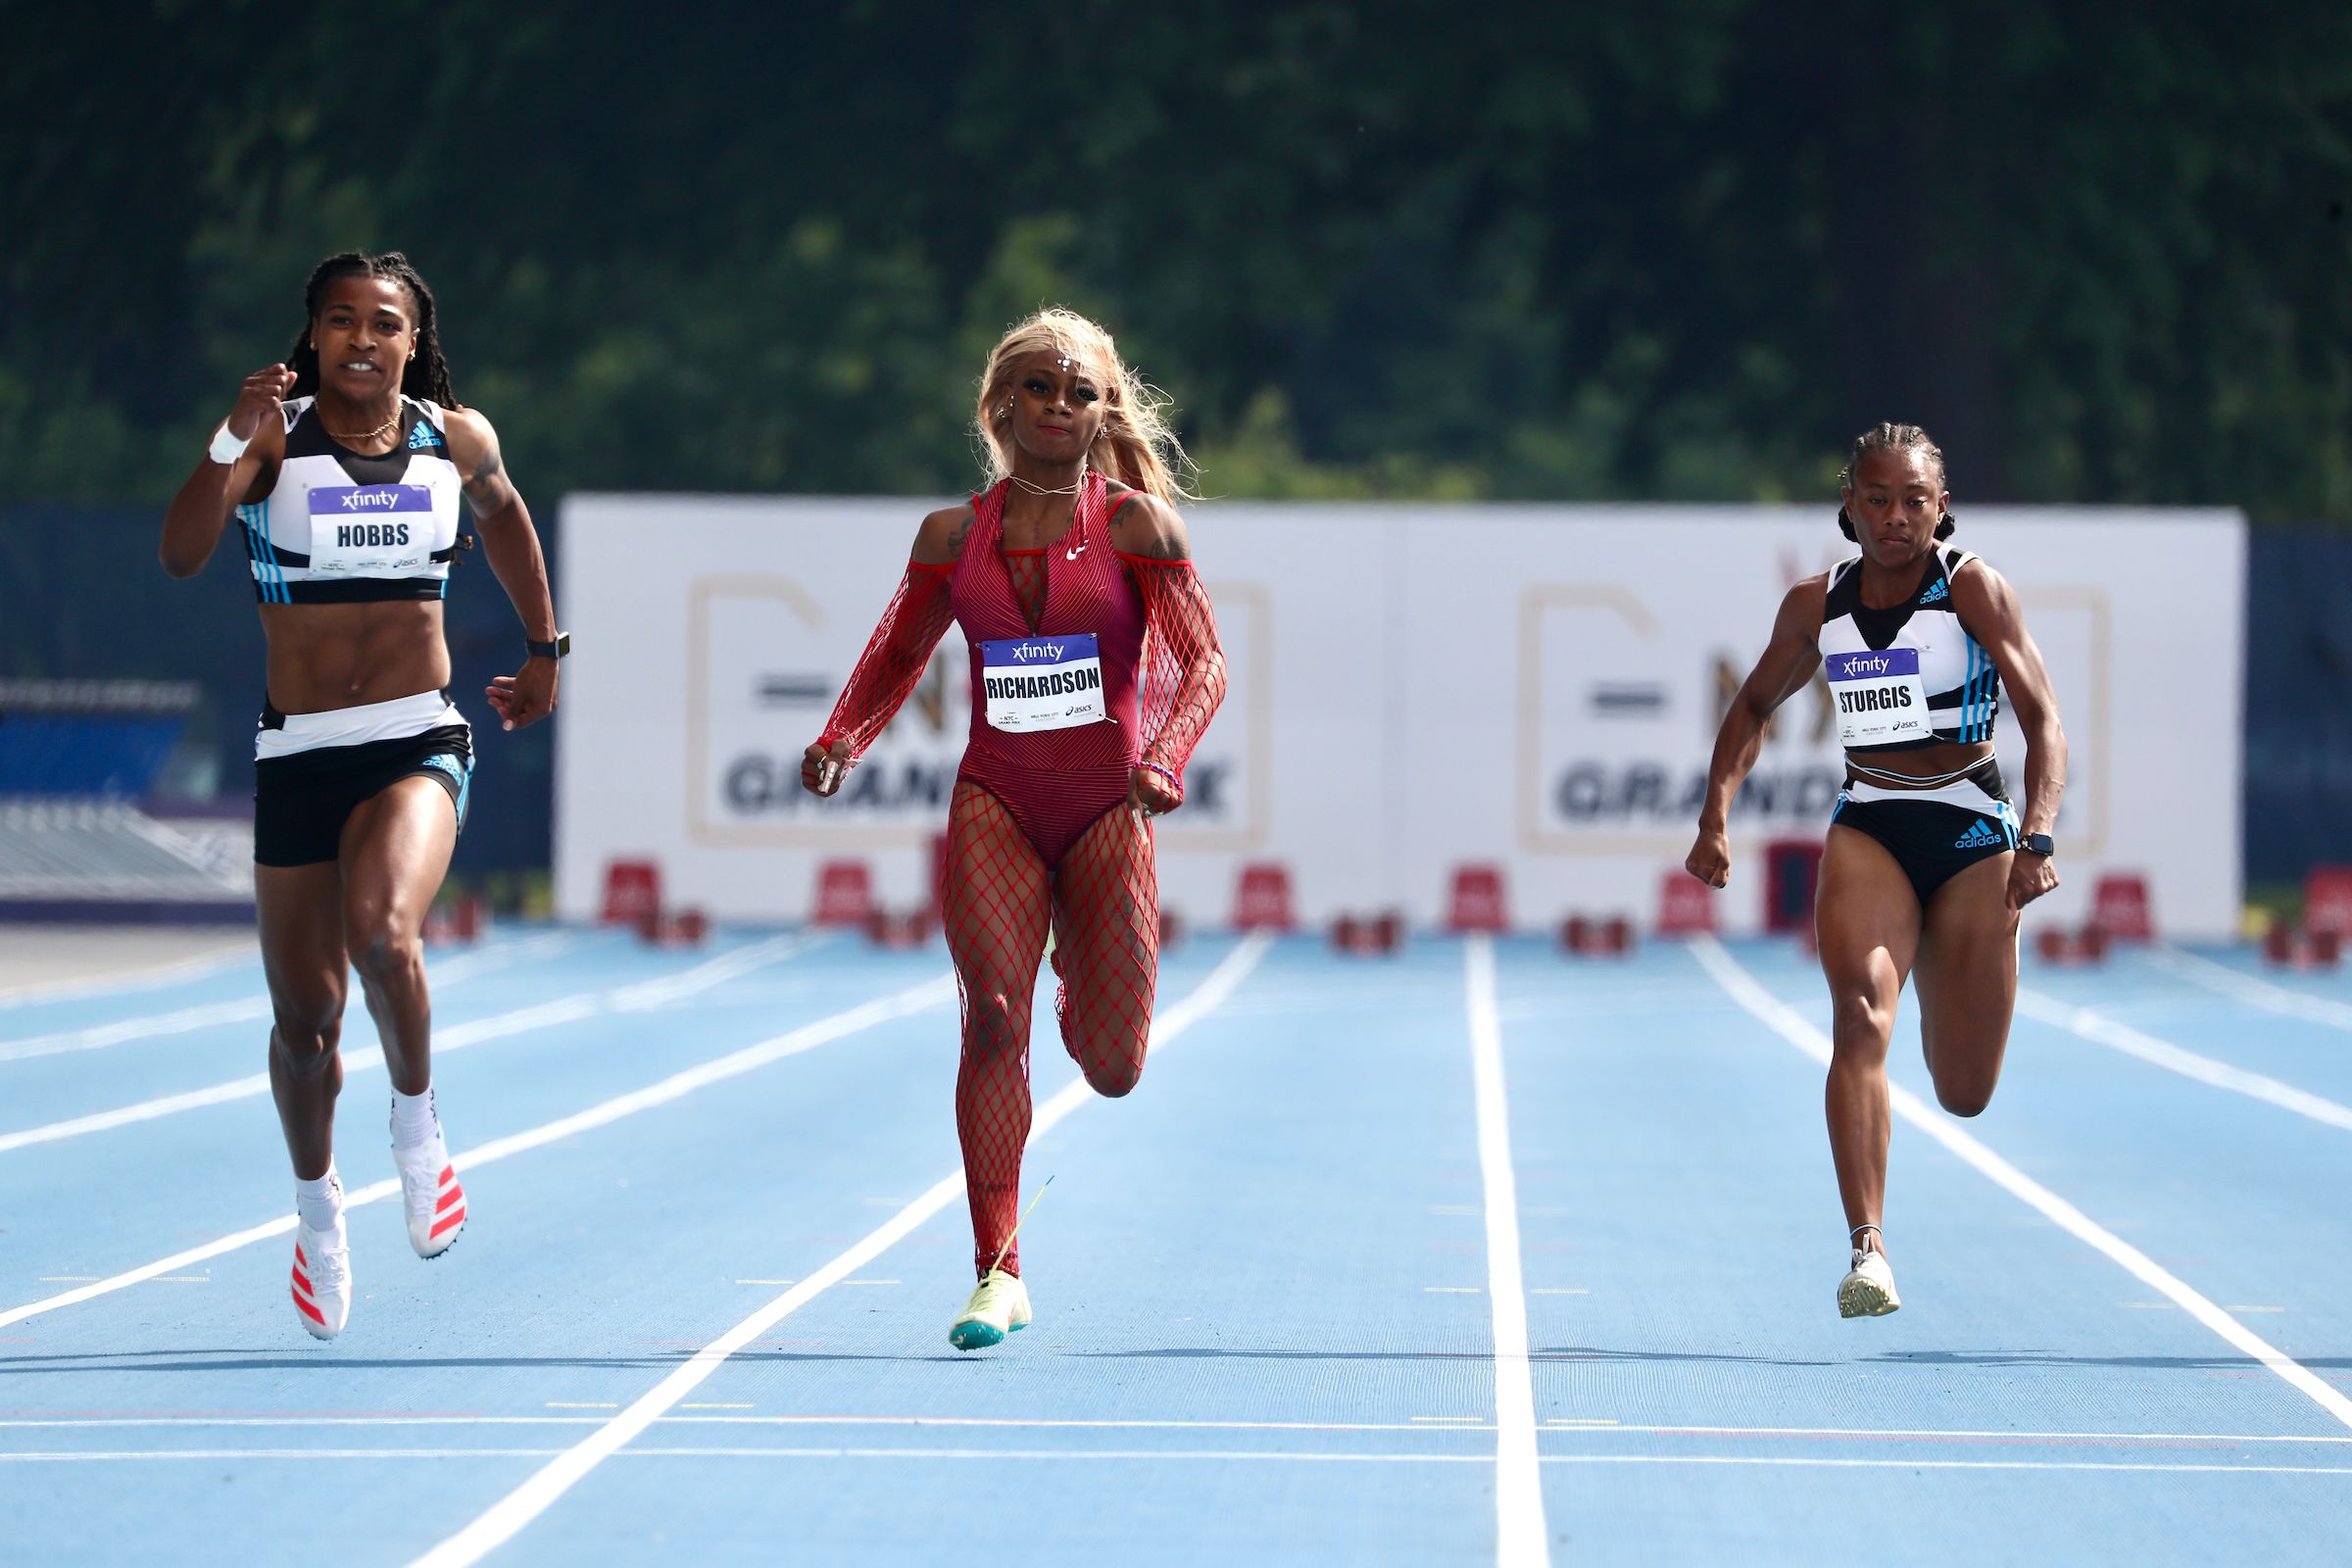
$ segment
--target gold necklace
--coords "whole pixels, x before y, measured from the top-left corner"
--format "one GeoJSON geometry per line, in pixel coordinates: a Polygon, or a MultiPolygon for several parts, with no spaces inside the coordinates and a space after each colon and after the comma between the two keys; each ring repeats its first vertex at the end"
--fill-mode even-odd
{"type": "Polygon", "coordinates": [[[324,432],[337,441],[345,443],[368,442],[392,431],[400,422],[402,415],[396,406],[395,413],[387,420],[370,430],[354,433],[335,432],[330,428],[324,432]]]}
{"type": "Polygon", "coordinates": [[[1069,487],[1050,488],[1041,486],[1017,474],[1007,474],[1011,482],[1029,493],[1042,496],[1078,495],[1084,486],[1085,475],[1082,469],[1080,478],[1069,487]]]}

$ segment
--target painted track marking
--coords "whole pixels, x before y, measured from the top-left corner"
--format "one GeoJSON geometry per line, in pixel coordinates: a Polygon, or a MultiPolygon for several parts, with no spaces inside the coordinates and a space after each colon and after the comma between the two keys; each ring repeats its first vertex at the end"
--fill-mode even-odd
{"type": "Polygon", "coordinates": [[[2352,1130],[2352,1108],[2273,1078],[2196,1054],[2099,1013],[2021,987],[2017,999],[2019,1010],[2035,1019],[2061,1027],[2087,1041],[2151,1063],[2190,1079],[2265,1102],[2341,1130],[2352,1130]]]}
{"type": "Polygon", "coordinates": [[[2352,1005],[2295,991],[2176,948],[2160,947],[2149,950],[2149,959],[2160,967],[2232,999],[2278,1014],[2301,1018],[2352,1032],[2352,1005]]]}
{"type": "MultiPolygon", "coordinates": [[[[946,1003],[956,995],[953,976],[942,976],[678,1072],[654,1084],[521,1133],[492,1141],[452,1158],[460,1170],[469,1170],[626,1117],[875,1025],[946,1003]]],[[[0,1327],[93,1298],[293,1230],[297,1217],[289,1214],[74,1290],[0,1312],[0,1327]]],[[[346,1208],[381,1200],[400,1193],[397,1176],[346,1193],[346,1208]]]]}
{"type": "Polygon", "coordinates": [[[1494,1336],[1497,1479],[1496,1484],[1497,1562],[1507,1568],[1546,1568],[1550,1558],[1538,1458],[1530,1352],[1500,1026],[1497,1014],[1494,943],[1486,934],[1473,934],[1465,941],[1465,991],[1472,1057],[1494,1336]]]}
{"type": "MultiPolygon", "coordinates": [[[[1940,1116],[1901,1085],[1889,1083],[1892,1109],[1971,1166],[2177,1303],[2230,1345],[2259,1362],[2347,1427],[2352,1429],[2352,1399],[2270,1344],[2168,1270],[2007,1161],[1982,1142],[1940,1116]]],[[[1833,1053],[1830,1037],[1768,992],[1712,937],[1700,935],[1689,939],[1692,955],[1733,1000],[1803,1053],[1826,1066],[1833,1053]]]]}
{"type": "MultiPolygon", "coordinates": [[[[415,1560],[415,1568],[460,1568],[476,1562],[517,1534],[603,1461],[616,1453],[714,1373],[734,1352],[928,1221],[962,1192],[963,1176],[959,1166],[855,1246],[706,1346],[614,1419],[561,1454],[470,1523],[415,1560]]],[[[1243,939],[1197,989],[1153,1023],[1147,1049],[1163,1049],[1223,1003],[1271,947],[1272,937],[1260,931],[1243,939]]],[[[1094,1095],[1081,1077],[1035,1109],[1030,1137],[1032,1144],[1094,1095]]]]}
{"type": "MultiPolygon", "coordinates": [[[[605,992],[586,992],[435,1031],[430,1045],[436,1057],[484,1042],[562,1026],[610,1012],[643,1011],[683,1001],[767,963],[784,961],[831,939],[828,934],[793,933],[740,949],[660,982],[645,982],[605,992]]],[[[206,1087],[0,1135],[0,1152],[83,1136],[267,1094],[270,1088],[267,1071],[206,1087]]],[[[380,1046],[341,1052],[345,1074],[375,1069],[384,1064],[380,1046]]]]}
{"type": "MultiPolygon", "coordinates": [[[[0,1062],[92,1050],[131,1041],[187,1032],[222,1023],[258,1020],[270,1016],[271,1008],[267,993],[224,1002],[196,1004],[164,1012],[138,1015],[73,1030],[0,1041],[0,1062]]],[[[577,944],[577,934],[561,930],[447,959],[427,972],[432,984],[444,990],[493,969],[493,962],[527,961],[547,956],[577,944]]]]}

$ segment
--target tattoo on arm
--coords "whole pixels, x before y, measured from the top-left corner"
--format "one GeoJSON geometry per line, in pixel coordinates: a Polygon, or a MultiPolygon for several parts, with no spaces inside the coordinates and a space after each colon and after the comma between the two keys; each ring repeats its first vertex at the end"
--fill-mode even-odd
{"type": "Polygon", "coordinates": [[[514,498],[514,486],[505,478],[501,455],[494,443],[488,449],[464,485],[465,492],[478,518],[508,506],[514,498]]]}

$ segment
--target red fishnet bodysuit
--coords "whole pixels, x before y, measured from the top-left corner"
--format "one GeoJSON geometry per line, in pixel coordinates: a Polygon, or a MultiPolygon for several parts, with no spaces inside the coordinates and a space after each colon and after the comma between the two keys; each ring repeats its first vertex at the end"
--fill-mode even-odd
{"type": "Polygon", "coordinates": [[[1050,930],[1059,987],[1055,1009],[1066,1049],[1097,1092],[1118,1097],[1132,1090],[1144,1063],[1156,973],[1158,911],[1152,826],[1127,804],[1134,769],[1146,765],[1181,799],[1183,767],[1222,698],[1227,683],[1210,606],[1189,562],[1152,560],[1114,552],[1104,480],[1087,475],[1067,533],[1040,552],[1005,552],[1002,528],[1006,483],[974,500],[975,519],[954,568],[912,565],[819,740],[845,740],[860,756],[915,686],[951,617],[971,647],[972,729],[951,807],[944,919],[964,1001],[956,1108],[979,1270],[997,1262],[1015,1274],[1020,1162],[1032,1119],[1027,1055],[1034,984],[1050,930]],[[982,641],[1092,632],[1098,639],[1108,722],[1012,735],[988,726],[982,683],[982,641]]]}

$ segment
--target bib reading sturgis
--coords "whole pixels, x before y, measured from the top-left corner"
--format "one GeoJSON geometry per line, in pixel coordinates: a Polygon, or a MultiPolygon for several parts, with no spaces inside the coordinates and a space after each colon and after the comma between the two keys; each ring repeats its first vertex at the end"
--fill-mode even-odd
{"type": "Polygon", "coordinates": [[[1835,702],[1840,745],[1849,748],[1928,740],[1934,735],[1927,695],[1920,668],[1920,653],[1916,648],[1890,647],[1882,650],[1830,654],[1823,664],[1835,702]]]}
{"type": "Polygon", "coordinates": [[[1068,728],[1107,720],[1098,641],[1093,633],[984,641],[981,646],[987,723],[1006,733],[1025,733],[1068,728]]]}
{"type": "Polygon", "coordinates": [[[313,577],[358,576],[380,577],[407,575],[424,570],[431,555],[433,492],[426,484],[389,483],[359,486],[315,486],[308,491],[311,525],[310,566],[313,577]]]}

